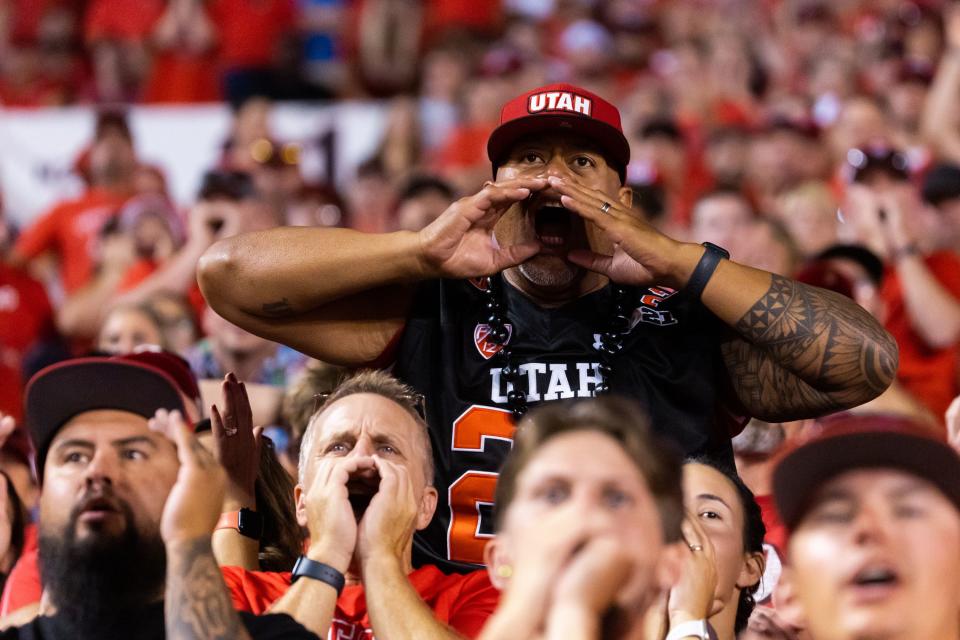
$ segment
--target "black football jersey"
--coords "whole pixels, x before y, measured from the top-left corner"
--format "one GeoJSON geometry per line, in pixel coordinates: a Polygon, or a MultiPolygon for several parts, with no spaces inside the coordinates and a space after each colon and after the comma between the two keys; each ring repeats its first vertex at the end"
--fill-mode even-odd
{"type": "MultiPolygon", "coordinates": [[[[511,447],[514,422],[507,401],[508,385],[501,374],[502,359],[494,357],[499,348],[490,338],[485,293],[487,279],[428,281],[420,285],[395,354],[394,374],[424,395],[436,470],[435,485],[439,493],[437,512],[428,528],[416,535],[414,564],[434,563],[446,570],[471,570],[481,563],[484,545],[492,538],[492,505],[498,470],[511,447]]],[[[632,325],[623,338],[623,349],[612,361],[611,392],[634,398],[647,408],[654,430],[675,440],[686,455],[707,455],[732,461],[729,424],[722,411],[729,386],[719,347],[727,327],[697,301],[667,288],[654,287],[646,289],[626,288],[632,325]]],[[[596,385],[601,381],[599,343],[616,310],[609,286],[557,308],[542,308],[507,283],[501,282],[512,363],[519,368],[530,407],[546,401],[595,396],[596,385]]]]}

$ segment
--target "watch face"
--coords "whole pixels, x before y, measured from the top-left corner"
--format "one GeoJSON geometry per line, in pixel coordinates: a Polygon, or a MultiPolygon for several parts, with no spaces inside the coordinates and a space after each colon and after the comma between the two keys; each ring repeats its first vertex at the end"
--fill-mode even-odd
{"type": "Polygon", "coordinates": [[[259,539],[262,534],[262,518],[260,514],[254,511],[244,508],[239,510],[238,519],[238,530],[241,534],[252,538],[259,539]]]}

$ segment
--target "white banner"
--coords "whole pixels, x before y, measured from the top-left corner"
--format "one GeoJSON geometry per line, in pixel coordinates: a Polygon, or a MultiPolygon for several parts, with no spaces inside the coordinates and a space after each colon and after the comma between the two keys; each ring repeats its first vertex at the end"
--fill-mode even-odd
{"type": "MultiPolygon", "coordinates": [[[[96,111],[86,107],[60,109],[0,109],[0,189],[7,215],[21,227],[61,199],[78,195],[82,190],[82,181],[71,171],[75,160],[92,136],[96,111]]],[[[230,126],[230,113],[225,105],[171,107],[131,107],[129,117],[138,156],[143,162],[158,166],[165,172],[171,195],[179,205],[186,206],[192,202],[204,172],[216,165],[230,126]]],[[[351,178],[357,165],[371,157],[377,151],[386,122],[386,107],[383,103],[348,102],[325,106],[279,103],[273,110],[270,123],[279,142],[296,141],[304,145],[301,168],[306,179],[315,180],[326,176],[328,159],[332,159],[337,185],[351,178]]]]}

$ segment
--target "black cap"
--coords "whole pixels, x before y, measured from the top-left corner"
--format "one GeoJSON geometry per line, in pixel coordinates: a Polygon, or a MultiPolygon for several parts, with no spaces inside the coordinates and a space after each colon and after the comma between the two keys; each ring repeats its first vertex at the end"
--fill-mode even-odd
{"type": "Polygon", "coordinates": [[[141,362],[121,358],[93,357],[69,360],[47,367],[36,374],[29,382],[25,394],[25,421],[34,445],[38,477],[42,483],[45,459],[50,445],[60,428],[70,420],[83,412],[104,409],[127,411],[150,419],[158,409],[177,410],[186,415],[184,402],[175,379],[160,368],[141,362]]]}
{"type": "Polygon", "coordinates": [[[884,263],[878,256],[865,246],[853,244],[835,244],[822,251],[814,258],[816,262],[834,259],[844,259],[856,263],[865,270],[873,283],[878,286],[882,283],[884,275],[884,263]]]}
{"type": "Polygon", "coordinates": [[[933,166],[925,175],[921,191],[923,200],[935,206],[939,205],[948,200],[960,198],[960,167],[954,164],[944,163],[933,166]]]}
{"type": "Polygon", "coordinates": [[[900,470],[930,481],[960,510],[960,458],[940,432],[901,416],[874,414],[835,414],[824,421],[823,429],[802,440],[787,446],[777,459],[772,474],[774,502],[782,521],[791,532],[799,525],[809,508],[817,490],[831,479],[847,471],[866,468],[887,468],[900,470]]]}

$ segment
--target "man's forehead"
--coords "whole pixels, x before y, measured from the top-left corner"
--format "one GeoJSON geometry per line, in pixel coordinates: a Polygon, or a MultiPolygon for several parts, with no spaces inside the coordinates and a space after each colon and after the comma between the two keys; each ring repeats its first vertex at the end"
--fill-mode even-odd
{"type": "Polygon", "coordinates": [[[524,149],[533,148],[544,149],[559,146],[595,153],[603,155],[601,148],[585,136],[576,133],[557,130],[548,134],[540,133],[532,133],[519,138],[510,148],[511,154],[524,149]]]}
{"type": "Polygon", "coordinates": [[[868,467],[848,470],[824,482],[816,491],[811,502],[814,506],[819,502],[840,497],[857,499],[873,494],[880,494],[887,497],[894,497],[920,491],[937,493],[942,495],[942,491],[934,484],[923,477],[909,471],[891,467],[868,467]]]}
{"type": "Polygon", "coordinates": [[[558,477],[595,482],[627,482],[639,484],[646,488],[646,480],[633,461],[618,442],[608,435],[596,431],[583,430],[565,433],[555,436],[542,445],[539,452],[533,457],[522,475],[531,481],[544,477],[558,477]],[[580,461],[598,461],[594,463],[578,464],[580,461]]]}
{"type": "Polygon", "coordinates": [[[405,438],[413,435],[419,426],[406,409],[397,403],[378,394],[358,393],[338,399],[317,416],[320,440],[346,432],[358,433],[364,428],[380,435],[392,435],[405,438]]]}
{"type": "Polygon", "coordinates": [[[138,436],[146,436],[151,437],[155,435],[149,428],[147,418],[131,412],[113,409],[99,409],[80,413],[70,419],[61,427],[51,442],[54,447],[61,440],[79,438],[90,440],[111,440],[119,437],[138,436]]]}

